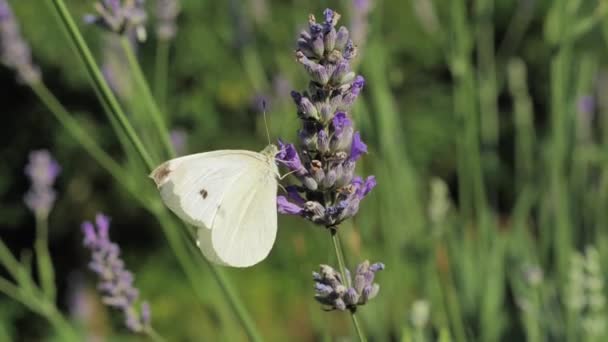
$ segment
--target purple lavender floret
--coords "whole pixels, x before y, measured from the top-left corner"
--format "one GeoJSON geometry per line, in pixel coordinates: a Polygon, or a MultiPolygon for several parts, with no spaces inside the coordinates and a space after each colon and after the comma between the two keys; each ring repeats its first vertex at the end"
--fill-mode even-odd
{"type": "Polygon", "coordinates": [[[147,19],[147,14],[145,8],[145,0],[100,0],[94,3],[94,7],[96,14],[89,14],[84,16],[84,21],[89,24],[95,24],[108,31],[120,34],[135,35],[139,41],[146,41],[146,31],[145,26],[147,19]]]}
{"type": "Polygon", "coordinates": [[[41,76],[39,67],[33,63],[30,48],[23,38],[20,31],[18,23],[7,1],[5,0],[0,0],[0,61],[8,67],[15,70],[20,81],[26,84],[32,84],[40,82],[41,76]]]}
{"type": "Polygon", "coordinates": [[[28,208],[37,215],[43,216],[47,216],[51,209],[56,199],[56,194],[52,187],[56,178],[62,170],[59,164],[55,161],[47,150],[35,150],[29,153],[29,162],[25,168],[25,174],[30,178],[31,184],[31,188],[26,194],[24,198],[25,203],[28,208]]]}
{"type": "Polygon", "coordinates": [[[358,265],[353,281],[350,274],[347,270],[346,283],[342,278],[341,274],[328,265],[320,265],[320,272],[313,272],[313,279],[315,282],[315,299],[319,302],[324,305],[326,310],[338,310],[343,311],[347,309],[354,312],[358,306],[363,305],[378,295],[380,287],[378,283],[374,283],[375,273],[385,268],[384,264],[380,263],[371,264],[366,260],[358,265]]]}
{"type": "Polygon", "coordinates": [[[94,224],[86,220],[82,225],[84,237],[83,243],[91,252],[91,260],[89,267],[99,278],[98,289],[102,296],[103,303],[115,309],[122,311],[124,315],[126,328],[134,332],[143,332],[150,327],[150,308],[148,302],[143,302],[138,310],[136,304],[140,292],[133,285],[134,275],[126,269],[123,261],[120,256],[120,249],[118,245],[109,240],[110,219],[102,214],[97,214],[94,224]]]}
{"type": "Polygon", "coordinates": [[[307,90],[303,92],[292,91],[291,95],[297,108],[297,114],[303,124],[298,132],[299,144],[279,143],[280,152],[275,159],[302,184],[296,187],[300,200],[295,200],[293,194],[278,197],[278,211],[284,214],[301,216],[317,224],[334,229],[341,222],[355,215],[358,211],[360,202],[376,184],[373,176],[365,182],[354,174],[356,163],[367,151],[367,145],[362,141],[360,133],[355,131],[354,122],[349,115],[349,109],[360,94],[365,83],[364,78],[351,70],[351,61],[355,56],[357,51],[345,27],[335,28],[341,15],[328,8],[324,12],[324,23],[317,23],[313,15],[309,15],[309,29],[301,32],[297,44],[296,59],[309,74],[311,81],[307,90]]]}
{"type": "Polygon", "coordinates": [[[176,21],[181,9],[180,0],[156,0],[156,4],[157,28],[156,33],[159,40],[168,41],[174,39],[177,32],[177,28],[176,21]]]}

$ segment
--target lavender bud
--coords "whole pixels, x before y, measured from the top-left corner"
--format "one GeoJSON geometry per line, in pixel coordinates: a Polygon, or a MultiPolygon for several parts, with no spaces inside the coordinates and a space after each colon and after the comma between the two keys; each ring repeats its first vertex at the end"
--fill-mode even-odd
{"type": "Polygon", "coordinates": [[[6,0],[0,0],[0,61],[8,67],[15,70],[19,81],[29,85],[37,83],[41,81],[41,74],[38,66],[32,62],[31,51],[28,45],[21,35],[19,25],[9,5],[6,0]]]}
{"type": "Polygon", "coordinates": [[[337,298],[334,302],[334,307],[339,310],[342,311],[346,310],[346,305],[342,299],[341,298],[337,298]]]}
{"type": "Polygon", "coordinates": [[[363,304],[372,299],[376,297],[379,292],[380,286],[379,284],[373,283],[375,284],[366,287],[363,291],[360,298],[361,304],[363,304]]]}
{"type": "Polygon", "coordinates": [[[337,32],[336,37],[335,45],[334,48],[338,50],[343,51],[347,44],[349,40],[349,33],[346,27],[342,26],[341,26],[337,32]]]}
{"type": "Polygon", "coordinates": [[[324,51],[324,44],[322,36],[318,36],[312,40],[312,45],[311,43],[312,50],[317,57],[323,57],[324,51]]]}
{"type": "Polygon", "coordinates": [[[309,201],[305,203],[305,208],[308,213],[310,213],[311,219],[313,222],[317,222],[322,221],[325,215],[325,208],[318,202],[313,201],[309,201]]]}
{"type": "Polygon", "coordinates": [[[156,0],[157,6],[156,12],[158,21],[157,24],[157,37],[161,40],[167,41],[171,40],[176,36],[177,30],[176,19],[180,12],[180,5],[179,0],[156,0]]]}
{"type": "Polygon", "coordinates": [[[356,56],[357,52],[357,51],[356,47],[352,41],[353,40],[349,40],[346,45],[343,51],[343,57],[348,60],[350,60],[352,59],[356,56]]]}
{"type": "Polygon", "coordinates": [[[25,173],[30,179],[32,185],[30,189],[25,195],[24,199],[25,203],[30,210],[37,215],[46,216],[50,211],[55,201],[56,194],[52,187],[61,170],[59,164],[55,161],[47,150],[36,150],[29,153],[29,162],[25,168],[25,173]]]}
{"type": "Polygon", "coordinates": [[[325,177],[325,173],[323,169],[322,163],[318,160],[313,160],[311,163],[310,169],[310,173],[313,178],[317,184],[321,183],[325,177]]]}
{"type": "Polygon", "coordinates": [[[344,296],[344,300],[347,306],[356,306],[359,300],[359,295],[355,289],[350,287],[344,296]]]}
{"type": "Polygon", "coordinates": [[[337,33],[334,27],[330,27],[332,28],[325,34],[324,41],[324,47],[326,52],[331,52],[334,50],[337,37],[337,33]]]}
{"type": "Polygon", "coordinates": [[[318,188],[318,183],[310,176],[304,176],[301,181],[306,188],[311,191],[316,191],[318,188]]]}
{"type": "Polygon", "coordinates": [[[331,83],[335,85],[339,85],[345,83],[349,83],[353,80],[355,76],[354,72],[350,72],[350,63],[346,60],[341,60],[337,65],[332,75],[331,79],[331,83]]]}
{"type": "Polygon", "coordinates": [[[329,189],[333,187],[335,183],[337,178],[336,171],[334,168],[329,168],[325,175],[325,179],[324,177],[322,184],[322,188],[329,189]]]}
{"type": "Polygon", "coordinates": [[[305,129],[301,129],[298,131],[298,135],[302,146],[308,150],[314,151],[318,149],[318,140],[314,133],[311,133],[309,130],[305,129]]]}
{"type": "Polygon", "coordinates": [[[308,118],[318,120],[319,118],[319,114],[316,108],[312,102],[306,97],[302,97],[300,102],[302,118],[308,118]]]}
{"type": "Polygon", "coordinates": [[[321,153],[325,153],[329,152],[329,138],[327,132],[323,129],[322,129],[318,131],[317,136],[317,150],[321,153]]]}
{"type": "Polygon", "coordinates": [[[318,105],[318,110],[321,122],[328,122],[332,117],[334,113],[334,111],[330,103],[322,103],[318,105]]]}

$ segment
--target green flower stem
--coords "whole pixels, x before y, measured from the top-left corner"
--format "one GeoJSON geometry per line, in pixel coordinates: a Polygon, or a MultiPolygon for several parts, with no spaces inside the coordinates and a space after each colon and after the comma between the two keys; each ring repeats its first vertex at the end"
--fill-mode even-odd
{"type": "Polygon", "coordinates": [[[53,327],[61,337],[60,340],[63,341],[76,341],[74,342],[82,341],[82,339],[79,335],[65,318],[53,303],[52,305],[48,304],[49,309],[45,311],[44,315],[49,321],[53,327]]]}
{"type": "Polygon", "coordinates": [[[150,326],[149,328],[145,330],[145,334],[153,341],[157,342],[161,342],[168,341],[152,328],[150,326]]]}
{"type": "Polygon", "coordinates": [[[156,128],[164,146],[169,156],[174,157],[175,153],[171,143],[168,130],[164,121],[163,116],[155,100],[149,87],[139,63],[134,53],[131,43],[127,37],[123,36],[121,39],[121,45],[126,56],[130,68],[133,74],[135,82],[143,96],[144,104],[146,108],[149,112],[152,118],[153,123],[156,128]]]}
{"type": "Polygon", "coordinates": [[[166,114],[167,112],[167,108],[168,80],[168,70],[170,46],[170,42],[166,40],[160,40],[157,44],[155,67],[155,77],[154,86],[156,99],[161,111],[166,114]]]}
{"type": "Polygon", "coordinates": [[[155,165],[140,139],[126,117],[120,105],[103,76],[90,50],[80,32],[74,20],[68,10],[63,0],[50,0],[58,16],[70,39],[84,63],[91,80],[96,93],[99,98],[110,110],[112,115],[115,117],[142,159],[148,168],[152,169],[155,165]]]}
{"type": "Polygon", "coordinates": [[[40,283],[43,292],[49,301],[55,302],[56,296],[55,278],[54,269],[48,247],[48,215],[46,214],[36,213],[35,217],[36,221],[36,236],[34,244],[34,248],[36,253],[36,259],[40,283]]]}
{"type": "Polygon", "coordinates": [[[232,309],[236,314],[245,329],[250,341],[257,342],[264,341],[258,332],[254,323],[240,299],[237,295],[235,289],[234,289],[224,273],[220,268],[210,263],[206,258],[202,257],[202,253],[199,252],[202,258],[209,266],[216,280],[219,284],[232,309]]]}
{"type": "MultiPolygon", "coordinates": [[[[337,259],[341,275],[345,286],[350,287],[350,282],[347,276],[346,268],[343,253],[337,231],[337,227],[331,227],[330,230],[333,245],[337,259]]],[[[364,333],[356,315],[355,310],[350,310],[351,317],[353,325],[356,331],[358,337],[360,342],[366,342],[367,339],[364,333]]]]}
{"type": "Polygon", "coordinates": [[[200,275],[200,271],[194,262],[199,259],[208,266],[226,298],[230,306],[242,325],[250,340],[255,342],[259,341],[263,341],[251,317],[230,282],[220,268],[214,265],[206,259],[198,249],[190,242],[197,237],[191,236],[189,227],[185,226],[181,229],[174,223],[168,215],[168,211],[165,210],[161,213],[156,213],[156,216],[159,221],[164,232],[167,237],[172,248],[187,277],[200,299],[204,301],[205,290],[197,285],[197,279],[200,275]],[[196,255],[196,259],[191,257],[196,255]],[[185,245],[189,250],[184,248],[185,245]]]}
{"type": "Polygon", "coordinates": [[[24,305],[34,312],[39,314],[48,320],[61,338],[62,341],[81,341],[77,333],[73,328],[57,309],[54,302],[40,292],[40,290],[33,285],[33,281],[28,274],[7,249],[2,240],[0,240],[0,263],[8,269],[11,274],[14,272],[18,274],[13,275],[17,280],[19,287],[0,276],[0,292],[12,299],[24,305]]]}

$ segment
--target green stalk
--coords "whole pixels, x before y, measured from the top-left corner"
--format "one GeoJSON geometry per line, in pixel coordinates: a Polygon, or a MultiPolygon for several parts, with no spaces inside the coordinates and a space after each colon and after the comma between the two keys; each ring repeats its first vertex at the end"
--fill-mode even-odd
{"type": "Polygon", "coordinates": [[[230,282],[219,268],[208,261],[199,250],[195,249],[193,244],[187,242],[192,240],[192,236],[186,233],[190,230],[185,226],[183,230],[178,228],[167,215],[168,213],[165,209],[162,214],[156,212],[155,214],[177,258],[193,288],[201,300],[204,300],[205,290],[197,285],[197,278],[201,274],[194,261],[201,260],[210,268],[213,275],[225,296],[230,306],[244,328],[246,333],[251,341],[263,341],[254,323],[230,282]],[[185,246],[191,250],[183,248],[185,246]]]}
{"type": "Polygon", "coordinates": [[[475,3],[475,13],[477,17],[476,24],[477,28],[476,32],[477,42],[477,55],[479,63],[478,73],[480,109],[481,135],[483,141],[491,147],[495,148],[498,142],[499,130],[499,123],[497,103],[497,82],[495,56],[493,16],[494,8],[494,0],[477,0],[475,3]]]}
{"type": "MultiPolygon", "coordinates": [[[[570,84],[571,80],[570,75],[573,58],[573,42],[567,39],[559,43],[557,52],[551,63],[551,138],[549,183],[550,191],[548,201],[553,203],[552,214],[553,222],[543,231],[550,236],[554,236],[554,251],[560,251],[555,254],[557,262],[557,269],[561,279],[565,279],[568,271],[569,258],[572,245],[572,238],[570,230],[569,197],[566,174],[566,165],[567,151],[570,141],[569,136],[571,119],[569,117],[571,107],[570,84]]],[[[560,23],[564,27],[568,26],[567,14],[562,15],[564,22],[560,23]]]]}
{"type": "Polygon", "coordinates": [[[526,184],[531,184],[534,170],[534,159],[533,148],[535,140],[535,136],[533,120],[533,107],[531,98],[528,89],[526,65],[518,58],[508,62],[507,68],[509,89],[514,103],[514,116],[516,155],[516,179],[518,191],[522,191],[526,184]]]}
{"type": "Polygon", "coordinates": [[[55,302],[56,296],[55,278],[54,269],[48,247],[48,215],[44,214],[36,213],[35,217],[36,223],[36,236],[34,244],[34,248],[36,253],[36,258],[41,287],[44,294],[50,302],[55,302]]]}
{"type": "Polygon", "coordinates": [[[151,327],[145,330],[145,334],[153,341],[158,342],[163,342],[168,341],[163,337],[156,331],[152,328],[151,327]]]}
{"type": "Polygon", "coordinates": [[[110,110],[113,116],[115,117],[142,159],[148,168],[151,169],[156,165],[153,161],[133,128],[127,119],[120,105],[103,76],[90,50],[80,32],[74,20],[68,10],[63,0],[50,0],[62,24],[83,62],[91,79],[92,84],[98,97],[110,110]]]}
{"type": "Polygon", "coordinates": [[[55,330],[61,338],[61,341],[73,341],[75,342],[82,341],[82,339],[79,335],[65,318],[59,311],[55,305],[49,305],[49,309],[44,309],[44,315],[49,321],[55,330]]]}
{"type": "Polygon", "coordinates": [[[158,100],[157,101],[161,111],[166,114],[167,112],[168,80],[168,70],[170,46],[170,42],[162,39],[158,41],[156,48],[155,73],[155,81],[154,85],[155,89],[155,95],[158,100]]]}
{"type": "Polygon", "coordinates": [[[123,36],[121,39],[121,44],[129,65],[134,77],[134,80],[139,90],[143,96],[143,101],[146,108],[152,118],[153,123],[167,152],[170,157],[174,157],[175,155],[170,139],[168,130],[164,121],[163,116],[154,98],[146,80],[140,65],[134,53],[131,43],[127,37],[123,36]]]}
{"type": "Polygon", "coordinates": [[[250,340],[256,342],[264,341],[257,331],[255,324],[249,315],[244,305],[241,301],[231,283],[227,278],[223,271],[218,267],[211,264],[206,258],[202,257],[202,253],[199,252],[202,258],[209,266],[215,279],[219,283],[220,287],[232,309],[235,313],[243,326],[250,340]]]}
{"type": "MultiPolygon", "coordinates": [[[[343,253],[339,239],[337,231],[337,227],[330,228],[330,232],[334,249],[337,259],[341,275],[345,286],[348,287],[351,285],[347,274],[343,253]]],[[[350,310],[352,322],[360,342],[368,341],[357,318],[355,310],[350,310]]]]}
{"type": "Polygon", "coordinates": [[[16,272],[18,275],[13,275],[17,280],[19,287],[13,284],[0,276],[0,292],[12,299],[22,304],[34,312],[46,318],[51,324],[58,334],[62,337],[62,341],[77,341],[81,340],[77,333],[56,308],[54,301],[51,301],[49,297],[42,294],[39,289],[35,287],[33,281],[23,268],[6,248],[1,239],[0,242],[0,249],[2,252],[0,255],[0,263],[7,267],[10,273],[16,272]]]}

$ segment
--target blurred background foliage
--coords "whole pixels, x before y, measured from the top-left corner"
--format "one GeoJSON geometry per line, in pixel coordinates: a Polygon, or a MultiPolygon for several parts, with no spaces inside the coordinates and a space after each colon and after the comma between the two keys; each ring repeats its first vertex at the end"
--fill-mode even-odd
{"type": "MultiPolygon", "coordinates": [[[[358,173],[377,175],[378,187],[362,205],[358,217],[340,228],[350,268],[361,259],[384,262],[388,269],[377,276],[382,288],[379,297],[358,312],[368,333],[375,341],[402,340],[602,340],[607,338],[604,282],[608,260],[608,140],[606,50],[608,27],[606,1],[474,0],[215,1],[183,0],[176,39],[171,43],[166,111],[170,128],[183,131],[188,136],[184,153],[233,148],[260,150],[266,145],[262,103],[266,103],[271,139],[295,139],[298,121],[288,92],[306,88],[307,76],[294,59],[295,39],[306,24],[307,15],[331,6],[343,15],[341,24],[358,33],[357,71],[367,79],[366,87],[352,113],[370,149],[358,173]],[[366,2],[372,7],[367,15],[358,8],[366,2]]],[[[214,280],[202,265],[198,296],[187,282],[156,221],[89,157],[26,87],[17,83],[11,70],[0,68],[4,118],[0,131],[0,236],[17,255],[32,245],[34,221],[22,202],[29,184],[23,172],[30,149],[48,148],[64,168],[57,183],[58,201],[50,217],[51,252],[57,272],[60,307],[90,335],[120,340],[130,338],[100,303],[86,269],[88,255],[81,246],[80,223],[101,210],[112,217],[111,237],[119,242],[144,298],[151,300],[154,327],[171,341],[246,339],[214,280]]],[[[336,264],[326,232],[291,217],[280,217],[277,242],[268,260],[250,269],[227,271],[264,338],[271,341],[335,340],[352,334],[348,315],[323,312],[314,300],[310,272],[323,263],[336,264]]],[[[40,1],[10,1],[48,86],[101,146],[119,161],[126,158],[88,83],[85,71],[54,17],[40,1]]],[[[38,340],[53,334],[44,321],[3,296],[0,300],[0,340],[38,340]]],[[[121,64],[123,57],[112,52],[110,39],[95,27],[80,25],[99,62],[121,64]]],[[[153,83],[157,52],[154,31],[154,0],[150,0],[149,40],[136,48],[148,80],[153,83]]],[[[66,3],[77,18],[91,11],[92,1],[71,0],[66,3]]],[[[144,143],[154,147],[158,138],[143,134],[144,143]]],[[[128,85],[121,93],[123,102],[129,97],[128,85]]],[[[146,178],[146,173],[131,173],[130,178],[146,178]]],[[[115,77],[128,77],[128,68],[115,77]]]]}

